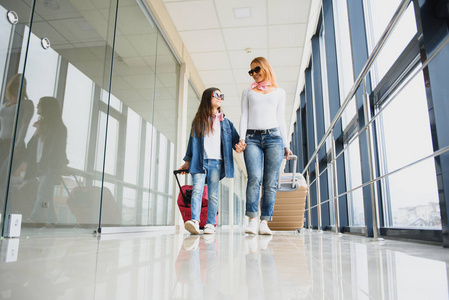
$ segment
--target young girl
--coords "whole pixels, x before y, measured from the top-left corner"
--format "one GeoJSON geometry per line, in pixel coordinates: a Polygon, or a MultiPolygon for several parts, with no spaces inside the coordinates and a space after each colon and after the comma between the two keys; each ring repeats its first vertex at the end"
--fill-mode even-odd
{"type": "Polygon", "coordinates": [[[185,228],[192,234],[199,234],[199,224],[201,208],[201,203],[204,186],[206,181],[208,188],[208,207],[207,220],[204,230],[204,234],[214,234],[217,210],[218,206],[218,193],[219,181],[225,177],[232,178],[234,175],[234,170],[232,149],[236,150],[237,153],[241,153],[245,147],[244,141],[239,142],[239,136],[232,122],[225,118],[221,110],[221,106],[224,96],[219,89],[211,87],[207,89],[203,92],[201,102],[192,124],[191,132],[183,165],[178,170],[184,170],[191,174],[193,183],[191,201],[191,220],[185,221],[185,228]]]}
{"type": "Polygon", "coordinates": [[[248,177],[246,193],[246,214],[249,218],[249,224],[244,233],[270,235],[272,231],[268,227],[267,221],[271,221],[275,204],[277,187],[276,186],[280,168],[284,155],[288,159],[291,154],[286,137],[286,128],[284,119],[286,95],[285,91],[276,84],[275,75],[268,61],[263,57],[256,57],[250,64],[251,69],[248,73],[256,81],[243,91],[242,98],[242,111],[240,123],[240,135],[247,144],[244,156],[248,177]],[[257,220],[259,213],[259,197],[262,184],[261,222],[259,227],[257,220]]]}

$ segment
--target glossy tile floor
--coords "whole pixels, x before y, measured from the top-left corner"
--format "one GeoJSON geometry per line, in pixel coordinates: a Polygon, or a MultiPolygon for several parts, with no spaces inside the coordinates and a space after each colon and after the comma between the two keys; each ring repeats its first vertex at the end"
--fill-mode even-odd
{"type": "Polygon", "coordinates": [[[449,250],[439,246],[391,240],[375,242],[367,238],[350,235],[337,236],[332,233],[304,230],[300,233],[275,232],[274,236],[248,236],[239,231],[218,229],[216,236],[191,236],[187,233],[163,232],[95,235],[25,237],[1,240],[0,285],[0,299],[74,299],[78,300],[97,299],[290,299],[448,299],[448,276],[449,250]]]}

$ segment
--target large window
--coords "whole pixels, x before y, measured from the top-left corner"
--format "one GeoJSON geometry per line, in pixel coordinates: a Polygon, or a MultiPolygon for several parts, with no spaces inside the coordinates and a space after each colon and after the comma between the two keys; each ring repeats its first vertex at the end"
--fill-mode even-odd
{"type": "Polygon", "coordinates": [[[359,188],[362,184],[360,152],[359,145],[359,139],[357,136],[354,140],[347,144],[346,145],[346,150],[344,154],[345,163],[347,190],[352,192],[347,194],[348,204],[349,226],[364,226],[365,224],[364,206],[363,199],[363,193],[362,188],[359,188]]]}
{"type": "MultiPolygon", "coordinates": [[[[387,174],[413,163],[433,153],[426,96],[423,76],[419,73],[401,92],[391,96],[391,103],[387,102],[379,108],[387,106],[380,116],[380,144],[382,148],[382,154],[381,158],[382,164],[381,174],[387,174]]],[[[383,182],[383,189],[385,213],[388,226],[397,227],[416,227],[441,228],[441,224],[435,167],[433,159],[428,159],[387,177],[383,182]]]]}
{"type": "MultiPolygon", "coordinates": [[[[353,67],[350,35],[347,3],[346,1],[333,1],[334,22],[336,39],[336,48],[338,63],[337,61],[340,96],[340,104],[343,104],[354,83],[354,71],[353,67]]],[[[356,103],[354,97],[347,106],[342,115],[342,125],[344,129],[356,115],[356,103]]]]}
{"type": "MultiPolygon", "coordinates": [[[[319,167],[322,177],[316,169],[316,158],[309,158],[304,162],[310,164],[308,172],[320,177],[316,181],[312,177],[309,192],[312,207],[321,195],[321,217],[318,208],[312,208],[309,223],[315,227],[321,223],[325,230],[329,211],[330,225],[334,225],[332,200],[328,210],[325,201],[334,199],[335,189],[345,202],[340,202],[340,219],[349,226],[350,231],[374,234],[373,230],[384,233],[383,227],[389,228],[388,234],[398,228],[442,230],[438,181],[433,155],[436,139],[432,140],[431,122],[432,108],[428,106],[429,82],[425,82],[421,71],[420,42],[416,22],[419,17],[415,13],[415,2],[411,1],[384,44],[360,85],[354,89],[354,94],[336,124],[339,136],[335,136],[336,154],[341,165],[337,165],[337,178],[333,177],[332,154],[327,140],[319,151],[319,167]],[[372,220],[379,215],[379,223],[372,220]],[[379,211],[373,211],[377,204],[379,211]],[[369,128],[365,125],[370,121],[369,128]]],[[[312,153],[320,140],[321,123],[320,114],[324,113],[324,126],[327,131],[332,121],[329,117],[329,111],[333,106],[332,82],[328,82],[327,72],[332,73],[332,62],[335,48],[338,77],[339,105],[344,104],[355,84],[355,69],[362,70],[398,8],[404,2],[399,0],[390,1],[386,0],[340,1],[323,1],[322,13],[318,18],[316,32],[319,36],[319,47],[317,47],[317,35],[312,36],[312,62],[306,70],[304,91],[307,99],[307,106],[313,105],[313,117],[305,128],[304,121],[301,129],[310,137],[316,136],[319,140],[305,139],[303,147],[312,153]],[[333,42],[331,30],[335,30],[335,46],[333,42]],[[328,27],[323,30],[322,23],[328,27]],[[319,71],[322,76],[316,76],[319,71]]],[[[306,106],[301,105],[301,116],[306,114],[306,106]]],[[[413,231],[413,235],[419,232],[424,236],[429,232],[413,231]]]]}
{"type": "MultiPolygon", "coordinates": [[[[380,81],[400,55],[417,32],[413,2],[412,1],[385,44],[375,62],[372,75],[373,87],[380,81]]],[[[368,35],[368,43],[370,51],[372,51],[394,14],[401,2],[400,0],[380,0],[372,1],[365,0],[365,16],[368,35]]]]}

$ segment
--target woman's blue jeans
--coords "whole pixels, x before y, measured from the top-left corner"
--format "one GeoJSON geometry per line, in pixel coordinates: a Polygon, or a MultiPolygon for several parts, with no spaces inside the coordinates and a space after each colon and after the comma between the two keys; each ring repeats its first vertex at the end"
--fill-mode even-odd
{"type": "Polygon", "coordinates": [[[276,197],[278,174],[283,159],[284,151],[282,138],[279,128],[265,130],[265,132],[247,133],[245,141],[247,145],[244,154],[245,163],[248,175],[248,179],[246,191],[246,216],[251,217],[258,217],[259,211],[260,188],[262,184],[261,220],[271,221],[273,213],[276,197]]]}
{"type": "Polygon", "coordinates": [[[200,217],[202,200],[202,196],[206,180],[207,178],[208,196],[208,207],[207,220],[206,224],[211,224],[215,226],[218,207],[218,193],[221,170],[221,160],[211,159],[204,159],[204,165],[205,173],[198,173],[192,174],[192,184],[193,182],[191,201],[191,219],[200,221],[200,217]]]}

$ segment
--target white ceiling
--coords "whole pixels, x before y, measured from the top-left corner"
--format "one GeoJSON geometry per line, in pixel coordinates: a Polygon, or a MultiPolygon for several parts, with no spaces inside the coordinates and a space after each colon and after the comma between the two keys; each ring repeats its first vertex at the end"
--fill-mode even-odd
{"type": "Polygon", "coordinates": [[[226,95],[223,107],[225,113],[238,129],[240,117],[240,99],[242,90],[250,85],[253,80],[247,73],[251,60],[258,56],[267,57],[277,76],[278,85],[286,90],[287,96],[287,102],[285,115],[287,128],[291,126],[296,90],[298,83],[310,16],[312,2],[320,2],[316,0],[163,0],[164,4],[184,43],[203,82],[206,87],[218,87],[226,95]],[[240,9],[248,15],[243,18],[236,18],[234,12],[240,9]],[[253,53],[247,53],[246,48],[251,48],[253,53]]]}

